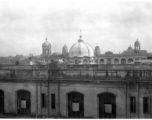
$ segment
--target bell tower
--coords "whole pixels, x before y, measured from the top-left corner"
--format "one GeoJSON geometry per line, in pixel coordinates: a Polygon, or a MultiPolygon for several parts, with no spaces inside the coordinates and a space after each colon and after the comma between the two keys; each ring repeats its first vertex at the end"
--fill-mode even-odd
{"type": "Polygon", "coordinates": [[[139,53],[141,48],[140,42],[137,40],[139,39],[137,39],[134,44],[134,51],[135,53],[139,53]]]}
{"type": "Polygon", "coordinates": [[[48,41],[46,37],[46,41],[42,44],[42,54],[43,56],[47,56],[51,55],[51,45],[48,41]]]}
{"type": "Polygon", "coordinates": [[[67,55],[68,53],[68,48],[65,44],[62,49],[62,55],[67,55]]]}
{"type": "Polygon", "coordinates": [[[97,45],[95,48],[94,53],[97,57],[98,56],[101,54],[100,47],[97,45]]]}

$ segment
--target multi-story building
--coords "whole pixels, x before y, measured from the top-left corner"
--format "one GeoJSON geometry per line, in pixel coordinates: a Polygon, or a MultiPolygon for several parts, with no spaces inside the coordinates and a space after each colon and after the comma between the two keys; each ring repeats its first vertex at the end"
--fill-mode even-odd
{"type": "Polygon", "coordinates": [[[47,40],[43,43],[42,48],[42,52],[41,56],[42,60],[48,63],[50,63],[54,61],[61,61],[70,64],[133,64],[141,62],[146,60],[151,57],[151,53],[149,53],[145,50],[143,50],[142,51],[140,42],[137,39],[134,44],[134,48],[131,47],[131,45],[129,46],[127,50],[126,50],[121,53],[114,54],[113,52],[109,51],[108,51],[103,54],[101,54],[101,51],[99,46],[97,45],[94,50],[92,47],[92,46],[82,40],[82,36],[79,37],[78,42],[72,45],[69,51],[68,52],[68,47],[65,45],[64,45],[62,50],[62,54],[51,54],[51,45],[47,40]],[[45,51],[47,52],[44,52],[45,51]]]}
{"type": "Polygon", "coordinates": [[[150,63],[150,61],[143,64],[138,63],[143,61],[151,56],[145,50],[141,50],[140,44],[138,40],[135,42],[135,46],[134,50],[131,46],[125,51],[121,54],[114,54],[111,52],[106,52],[105,54],[101,54],[99,46],[97,46],[94,51],[91,46],[83,41],[80,35],[80,39],[70,48],[69,53],[66,44],[63,49],[62,55],[56,55],[51,54],[51,45],[47,41],[41,46],[45,48],[40,58],[50,64],[42,65],[0,65],[0,114],[7,115],[11,114],[18,117],[24,116],[35,117],[46,117],[53,118],[57,117],[62,118],[152,118],[152,65],[148,63],[150,63]],[[61,62],[54,62],[59,61],[61,62]]]}

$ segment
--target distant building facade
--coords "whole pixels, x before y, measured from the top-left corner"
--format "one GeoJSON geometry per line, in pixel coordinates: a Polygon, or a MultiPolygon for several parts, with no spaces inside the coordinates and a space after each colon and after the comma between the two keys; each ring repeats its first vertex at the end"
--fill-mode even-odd
{"type": "Polygon", "coordinates": [[[24,116],[39,118],[39,117],[44,118],[44,117],[51,118],[152,118],[152,67],[150,59],[152,55],[145,50],[141,50],[141,45],[139,41],[135,41],[134,50],[130,45],[127,50],[120,54],[113,54],[110,50],[104,54],[101,54],[100,47],[96,45],[95,50],[87,43],[82,40],[82,36],[80,36],[78,42],[72,45],[70,49],[65,45],[62,50],[62,54],[51,54],[51,44],[46,40],[42,45],[42,53],[39,58],[32,55],[28,57],[30,64],[6,65],[1,64],[0,69],[0,115],[6,116],[10,114],[18,117],[26,117],[24,116]],[[145,64],[138,64],[145,60],[145,64]]]}
{"type": "Polygon", "coordinates": [[[151,82],[152,74],[152,65],[128,65],[130,64],[122,65],[71,65],[59,64],[56,62],[49,65],[50,66],[38,65],[9,66],[2,65],[0,71],[0,115],[5,115],[6,118],[10,113],[13,117],[17,117],[56,118],[152,118],[152,80],[151,82]]]}
{"type": "Polygon", "coordinates": [[[82,36],[80,36],[77,43],[73,44],[69,50],[68,52],[68,47],[65,45],[64,45],[62,50],[62,54],[50,54],[50,52],[48,52],[47,54],[43,51],[45,47],[49,48],[49,49],[51,52],[50,44],[48,41],[43,43],[42,48],[42,54],[41,56],[42,60],[48,62],[46,63],[50,63],[56,61],[63,61],[67,63],[68,64],[133,64],[138,63],[143,60],[146,60],[150,58],[149,56],[152,56],[150,52],[149,54],[146,50],[141,50],[141,45],[137,38],[134,44],[134,48],[130,47],[132,46],[130,45],[127,50],[123,51],[122,53],[114,54],[113,52],[109,51],[108,51],[103,54],[102,54],[99,46],[97,45],[94,50],[88,43],[87,43],[82,40],[82,36]],[[44,43],[46,46],[44,47],[43,48],[44,43]]]}
{"type": "Polygon", "coordinates": [[[152,53],[147,52],[146,50],[143,50],[142,51],[140,42],[137,39],[134,44],[134,48],[131,47],[131,45],[125,50],[121,53],[118,53],[116,54],[110,51],[108,51],[104,53],[102,53],[99,46],[97,45],[94,50],[93,47],[89,44],[82,40],[82,36],[80,34],[80,36],[77,43],[74,43],[68,50],[68,46],[65,44],[62,49],[62,53],[53,53],[51,50],[51,44],[48,40],[47,37],[44,43],[42,45],[42,54],[38,56],[33,56],[31,61],[29,58],[31,56],[16,55],[14,58],[13,56],[7,57],[0,57],[0,64],[7,65],[14,65],[17,63],[21,65],[29,65],[32,60],[33,64],[48,64],[53,62],[56,61],[60,63],[64,63],[73,65],[76,64],[131,64],[142,63],[142,61],[150,59],[152,59],[152,53]]]}

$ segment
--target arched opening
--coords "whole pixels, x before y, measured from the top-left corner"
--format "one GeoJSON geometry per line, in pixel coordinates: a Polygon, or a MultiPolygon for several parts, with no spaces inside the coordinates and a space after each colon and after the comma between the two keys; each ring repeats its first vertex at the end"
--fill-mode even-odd
{"type": "Polygon", "coordinates": [[[104,64],[104,59],[100,59],[100,64],[104,64]]]}
{"type": "Polygon", "coordinates": [[[84,64],[88,64],[88,59],[84,59],[83,62],[84,64]]]}
{"type": "Polygon", "coordinates": [[[98,95],[99,101],[99,118],[116,118],[116,96],[110,93],[103,93],[98,95]]]}
{"type": "Polygon", "coordinates": [[[3,114],[4,112],[4,91],[0,90],[0,114],[3,114]]]}
{"type": "Polygon", "coordinates": [[[119,64],[119,60],[117,58],[115,59],[114,60],[114,64],[119,64]]]}
{"type": "Polygon", "coordinates": [[[78,92],[71,92],[67,94],[68,100],[68,117],[71,118],[83,118],[84,116],[84,95],[78,92]]]}
{"type": "Polygon", "coordinates": [[[121,64],[126,64],[126,59],[122,58],[124,59],[121,59],[121,64]]]}
{"type": "Polygon", "coordinates": [[[29,92],[25,90],[19,90],[21,91],[17,91],[17,114],[20,115],[30,115],[31,113],[31,96],[30,92],[29,92]]]}
{"type": "Polygon", "coordinates": [[[133,63],[133,59],[131,58],[129,58],[128,61],[128,63],[133,63]]]}

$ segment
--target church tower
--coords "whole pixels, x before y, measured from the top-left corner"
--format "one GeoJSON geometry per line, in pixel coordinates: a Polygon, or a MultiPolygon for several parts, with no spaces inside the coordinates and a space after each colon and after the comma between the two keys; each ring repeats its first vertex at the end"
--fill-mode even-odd
{"type": "Polygon", "coordinates": [[[51,55],[51,44],[47,41],[47,37],[46,40],[42,45],[42,54],[43,56],[47,56],[51,55]]]}
{"type": "Polygon", "coordinates": [[[95,56],[99,56],[101,54],[100,47],[97,45],[95,48],[94,52],[95,56]]]}
{"type": "Polygon", "coordinates": [[[67,55],[68,53],[68,48],[65,44],[62,49],[62,55],[67,55]]]}
{"type": "Polygon", "coordinates": [[[140,42],[137,40],[139,39],[137,39],[134,44],[134,51],[135,53],[139,53],[141,48],[140,42]]]}

